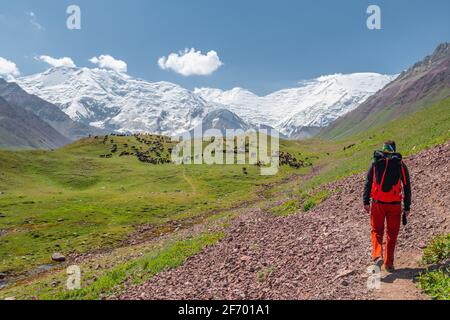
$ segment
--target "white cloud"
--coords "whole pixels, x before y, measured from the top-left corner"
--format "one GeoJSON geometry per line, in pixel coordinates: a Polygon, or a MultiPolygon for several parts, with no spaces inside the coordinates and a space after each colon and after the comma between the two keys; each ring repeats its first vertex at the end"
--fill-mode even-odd
{"type": "Polygon", "coordinates": [[[126,73],[127,71],[127,63],[121,60],[118,60],[113,57],[109,55],[101,55],[98,57],[94,57],[89,60],[92,63],[97,65],[101,68],[110,69],[120,73],[126,73]]]}
{"type": "Polygon", "coordinates": [[[20,75],[20,72],[15,63],[6,59],[2,57],[0,57],[0,75],[8,80],[9,80],[20,75]]]}
{"type": "Polygon", "coordinates": [[[46,55],[42,55],[40,56],[35,58],[35,59],[46,63],[54,67],[66,67],[75,68],[76,66],[74,62],[71,58],[67,57],[59,58],[54,58],[46,55]]]}
{"type": "Polygon", "coordinates": [[[178,53],[172,53],[167,57],[162,57],[158,60],[158,64],[161,69],[165,70],[169,69],[175,71],[175,72],[184,76],[201,75],[210,75],[220,68],[223,64],[216,51],[210,51],[205,55],[200,51],[196,51],[193,47],[191,50],[187,49],[183,52],[178,53]]]}
{"type": "Polygon", "coordinates": [[[36,16],[34,12],[28,12],[27,15],[28,15],[30,19],[29,21],[37,30],[42,31],[46,29],[37,21],[37,20],[36,16]]]}

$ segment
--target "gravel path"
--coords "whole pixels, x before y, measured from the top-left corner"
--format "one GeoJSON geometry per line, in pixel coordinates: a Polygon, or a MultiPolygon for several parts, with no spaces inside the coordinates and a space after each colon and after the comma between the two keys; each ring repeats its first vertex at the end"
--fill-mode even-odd
{"type": "MultiPolygon", "coordinates": [[[[369,216],[362,210],[361,197],[365,175],[356,175],[342,181],[326,186],[334,191],[331,197],[309,212],[283,217],[277,217],[259,210],[250,211],[234,220],[225,238],[215,246],[209,247],[199,254],[189,259],[181,267],[160,273],[141,286],[130,287],[118,298],[123,299],[367,299],[384,298],[384,294],[369,292],[366,287],[367,277],[366,269],[370,261],[370,235],[369,216]]],[[[450,230],[450,211],[446,204],[450,203],[450,143],[423,152],[410,158],[406,162],[410,168],[413,181],[413,209],[410,224],[402,230],[399,241],[398,256],[420,251],[433,236],[450,230]]]]}

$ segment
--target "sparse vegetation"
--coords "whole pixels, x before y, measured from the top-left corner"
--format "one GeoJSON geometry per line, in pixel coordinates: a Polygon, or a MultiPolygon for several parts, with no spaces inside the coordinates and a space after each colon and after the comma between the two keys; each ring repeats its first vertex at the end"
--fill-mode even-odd
{"type": "Polygon", "coordinates": [[[443,262],[450,258],[450,234],[446,234],[448,235],[443,235],[439,236],[432,240],[425,250],[423,255],[422,262],[427,265],[442,263],[443,262]]]}
{"type": "Polygon", "coordinates": [[[432,298],[436,300],[450,300],[450,269],[447,268],[442,270],[432,271],[426,273],[419,276],[419,282],[423,292],[428,295],[432,298]]]}
{"type": "Polygon", "coordinates": [[[432,240],[424,251],[422,262],[428,266],[428,270],[419,276],[419,284],[423,292],[437,300],[450,300],[450,269],[449,265],[450,249],[450,234],[439,236],[432,240]]]}
{"type": "Polygon", "coordinates": [[[303,203],[303,210],[304,212],[308,212],[319,204],[326,200],[330,195],[330,191],[328,190],[323,190],[319,191],[310,193],[303,193],[302,197],[303,203]]]}
{"type": "Polygon", "coordinates": [[[257,281],[261,283],[265,282],[275,270],[273,267],[266,267],[268,268],[261,269],[261,270],[257,272],[257,281]]]}
{"type": "Polygon", "coordinates": [[[297,199],[292,199],[272,208],[270,211],[276,215],[283,216],[287,216],[296,212],[300,209],[299,206],[299,200],[297,199]]]}

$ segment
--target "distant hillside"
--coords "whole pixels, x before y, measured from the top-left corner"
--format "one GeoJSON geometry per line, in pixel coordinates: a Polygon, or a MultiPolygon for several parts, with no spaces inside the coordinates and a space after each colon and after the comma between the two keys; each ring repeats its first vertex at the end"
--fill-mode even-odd
{"type": "Polygon", "coordinates": [[[47,123],[31,112],[19,107],[14,107],[9,104],[2,98],[0,98],[0,148],[8,148],[12,149],[27,148],[36,148],[51,149],[60,147],[70,142],[68,138],[62,135],[47,123]]]}
{"type": "Polygon", "coordinates": [[[4,99],[12,106],[19,108],[23,108],[33,113],[51,126],[63,135],[72,140],[76,140],[80,138],[88,136],[90,134],[94,135],[103,133],[100,129],[94,128],[73,120],[56,106],[34,95],[29,94],[18,85],[16,83],[10,82],[0,79],[0,96],[4,99]]]}
{"type": "Polygon", "coordinates": [[[356,109],[343,117],[339,119],[330,126],[322,131],[319,137],[330,139],[339,139],[349,136],[354,133],[362,132],[368,129],[388,122],[423,108],[450,96],[450,43],[445,43],[438,46],[434,53],[404,72],[395,80],[370,98],[356,109]]]}

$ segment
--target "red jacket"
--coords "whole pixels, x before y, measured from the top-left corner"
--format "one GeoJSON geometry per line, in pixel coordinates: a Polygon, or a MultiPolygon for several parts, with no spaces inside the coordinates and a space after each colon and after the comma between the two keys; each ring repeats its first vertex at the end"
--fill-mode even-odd
{"type": "Polygon", "coordinates": [[[409,171],[406,165],[403,161],[401,154],[397,153],[386,153],[379,151],[375,152],[374,160],[369,169],[366,182],[364,194],[364,204],[369,205],[371,199],[381,203],[401,204],[402,199],[404,202],[404,209],[409,211],[411,204],[411,185],[409,171]]]}

